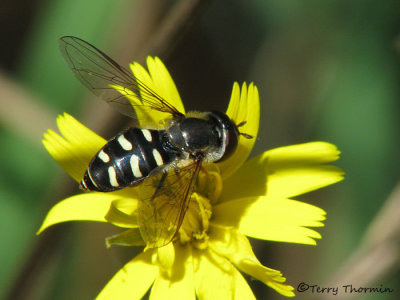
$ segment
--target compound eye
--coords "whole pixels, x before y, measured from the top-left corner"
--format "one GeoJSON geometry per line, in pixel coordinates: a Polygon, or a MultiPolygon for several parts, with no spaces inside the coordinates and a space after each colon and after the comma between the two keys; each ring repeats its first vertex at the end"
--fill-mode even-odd
{"type": "Polygon", "coordinates": [[[238,145],[238,140],[239,136],[238,132],[236,128],[228,128],[230,129],[226,129],[226,145],[224,153],[220,160],[218,160],[218,162],[222,161],[226,159],[232,155],[236,149],[238,145]]]}

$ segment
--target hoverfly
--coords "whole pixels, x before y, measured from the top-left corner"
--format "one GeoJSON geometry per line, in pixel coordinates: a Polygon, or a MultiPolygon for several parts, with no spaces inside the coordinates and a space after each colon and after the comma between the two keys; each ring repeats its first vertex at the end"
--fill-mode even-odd
{"type": "Polygon", "coordinates": [[[182,113],[131,73],[93,45],[79,38],[71,36],[64,36],[59,39],[60,51],[68,66],[77,78],[92,92],[127,116],[137,118],[136,109],[148,109],[164,112],[167,116],[164,128],[158,129],[132,127],[116,135],[93,157],[79,186],[85,191],[109,192],[132,186],[143,185],[138,193],[139,197],[137,218],[141,234],[148,247],[162,247],[174,239],[183,221],[195,184],[203,163],[218,162],[227,158],[235,151],[240,135],[250,139],[251,136],[239,132],[238,128],[246,122],[236,125],[226,114],[218,111],[182,113]],[[132,95],[140,101],[137,106],[125,96],[132,95]]]}

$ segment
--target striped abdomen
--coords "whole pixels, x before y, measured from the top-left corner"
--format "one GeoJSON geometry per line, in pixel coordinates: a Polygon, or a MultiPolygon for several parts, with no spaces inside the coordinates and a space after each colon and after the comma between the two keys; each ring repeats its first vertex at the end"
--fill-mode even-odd
{"type": "Polygon", "coordinates": [[[109,140],[107,144],[100,150],[92,160],[81,182],[81,186],[84,190],[105,192],[112,191],[137,184],[144,180],[154,169],[160,168],[176,159],[177,154],[164,146],[162,140],[165,134],[165,130],[155,130],[131,128],[109,140]]]}

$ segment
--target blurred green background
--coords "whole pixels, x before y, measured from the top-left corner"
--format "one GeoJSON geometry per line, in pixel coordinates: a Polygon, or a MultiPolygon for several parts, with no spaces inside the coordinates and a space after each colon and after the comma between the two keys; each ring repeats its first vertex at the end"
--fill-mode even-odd
{"type": "MultiPolygon", "coordinates": [[[[233,82],[254,81],[259,88],[261,101],[261,129],[253,155],[274,147],[317,140],[332,142],[342,151],[342,158],[337,164],[347,172],[344,182],[300,198],[323,208],[328,213],[325,227],[319,230],[323,236],[316,247],[258,241],[253,242],[257,256],[267,266],[282,271],[294,288],[301,282],[326,286],[337,280],[344,284],[353,284],[345,276],[362,264],[348,262],[366,243],[375,246],[387,243],[398,252],[400,234],[396,230],[400,213],[393,208],[391,218],[384,217],[378,231],[365,236],[399,179],[400,120],[399,116],[400,76],[400,1],[389,1],[245,0],[195,1],[62,0],[54,1],[2,0],[0,6],[0,131],[1,137],[0,208],[0,298],[21,299],[92,299],[119,268],[140,249],[105,249],[104,238],[114,231],[107,224],[77,223],[62,224],[48,230],[38,238],[35,233],[49,208],[61,199],[78,191],[77,186],[50,157],[40,143],[42,134],[48,128],[56,129],[56,116],[66,111],[107,138],[115,135],[126,120],[90,95],[71,74],[59,54],[57,40],[61,35],[76,35],[94,44],[124,65],[134,60],[143,62],[146,55],[159,55],[172,74],[187,108],[201,110],[226,109],[233,82]],[[391,238],[378,240],[387,235],[391,238]]],[[[368,266],[363,273],[376,275],[360,279],[368,287],[382,286],[394,288],[394,293],[362,295],[362,299],[400,299],[399,256],[396,252],[386,266],[389,255],[382,254],[359,260],[368,266]]],[[[247,277],[258,299],[285,299],[262,284],[247,277]]],[[[324,298],[323,294],[297,293],[297,299],[324,298]]]]}

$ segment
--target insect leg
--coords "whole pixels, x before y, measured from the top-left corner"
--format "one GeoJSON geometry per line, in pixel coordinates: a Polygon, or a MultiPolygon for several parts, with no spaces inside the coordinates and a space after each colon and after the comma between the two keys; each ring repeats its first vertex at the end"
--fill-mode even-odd
{"type": "Polygon", "coordinates": [[[167,177],[168,173],[165,171],[161,172],[163,173],[161,178],[158,184],[157,185],[153,195],[151,198],[151,200],[154,200],[156,197],[158,193],[162,187],[167,177]]]}

